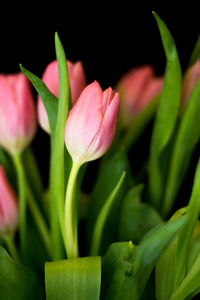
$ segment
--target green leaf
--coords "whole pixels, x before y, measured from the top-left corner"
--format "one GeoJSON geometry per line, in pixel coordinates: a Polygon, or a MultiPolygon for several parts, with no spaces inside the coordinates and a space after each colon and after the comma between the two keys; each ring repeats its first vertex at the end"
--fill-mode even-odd
{"type": "Polygon", "coordinates": [[[169,173],[165,193],[163,209],[163,214],[167,216],[169,213],[174,203],[176,196],[188,167],[195,147],[200,138],[200,122],[197,122],[200,114],[200,81],[199,79],[192,93],[185,111],[180,124],[177,135],[172,155],[172,159],[170,165],[169,173]]]}
{"type": "Polygon", "coordinates": [[[197,221],[199,217],[200,211],[200,159],[199,161],[196,170],[194,180],[191,197],[190,196],[190,201],[188,205],[188,208],[186,213],[187,221],[181,230],[178,235],[178,242],[176,258],[176,286],[178,286],[182,281],[186,274],[187,259],[188,247],[197,221]]]}
{"type": "Polygon", "coordinates": [[[193,297],[197,294],[199,293],[200,287],[200,267],[199,269],[200,263],[200,254],[199,254],[193,265],[187,275],[182,282],[171,296],[170,300],[181,300],[191,296],[193,297]]]}
{"type": "Polygon", "coordinates": [[[174,289],[175,282],[176,266],[176,259],[177,239],[177,234],[176,236],[171,242],[167,248],[159,259],[156,265],[156,299],[159,300],[168,300],[170,297],[174,289]]]}
{"type": "Polygon", "coordinates": [[[51,155],[50,176],[50,180],[51,210],[51,219],[52,237],[53,247],[56,249],[55,254],[55,258],[58,259],[62,257],[62,252],[59,246],[60,242],[60,238],[58,238],[59,233],[58,230],[58,221],[60,226],[62,234],[64,235],[64,203],[65,171],[65,159],[66,157],[65,152],[64,135],[66,122],[68,114],[70,93],[69,77],[66,58],[64,50],[57,33],[55,35],[55,44],[59,75],[59,100],[57,116],[57,120],[55,128],[55,133],[52,138],[51,143],[51,155]]]}
{"type": "Polygon", "coordinates": [[[54,133],[56,125],[57,116],[58,106],[58,100],[56,96],[52,94],[42,80],[35,75],[30,72],[21,65],[20,66],[21,71],[27,76],[27,77],[33,85],[40,96],[42,100],[46,110],[48,117],[50,125],[51,131],[51,133],[54,133]]]}
{"type": "Polygon", "coordinates": [[[33,300],[37,299],[40,300],[44,299],[43,292],[39,281],[34,272],[33,272],[28,268],[15,262],[7,253],[4,248],[0,246],[0,300],[8,300],[12,299],[17,300],[33,300]]]}
{"type": "Polygon", "coordinates": [[[174,220],[161,224],[157,226],[147,233],[140,243],[136,250],[134,264],[134,274],[138,283],[139,289],[141,291],[143,291],[147,281],[157,261],[170,242],[178,231],[183,227],[187,220],[185,215],[174,220]]]}
{"type": "Polygon", "coordinates": [[[132,240],[136,245],[147,232],[155,226],[162,222],[162,220],[158,213],[149,205],[146,203],[141,202],[141,196],[143,188],[143,185],[137,185],[130,190],[127,194],[123,202],[121,209],[119,225],[119,237],[121,241],[127,241],[132,240]]]}
{"type": "Polygon", "coordinates": [[[130,299],[142,299],[147,282],[157,261],[177,232],[183,226],[186,221],[186,217],[180,217],[181,218],[159,225],[148,233],[146,235],[138,246],[134,247],[132,243],[130,242],[117,243],[110,246],[103,260],[103,272],[102,291],[103,299],[109,300],[130,299]]]}
{"type": "Polygon", "coordinates": [[[131,242],[121,242],[119,243],[115,243],[110,246],[103,260],[102,275],[102,289],[101,298],[108,300],[117,300],[124,299],[124,300],[135,299],[133,300],[139,299],[139,292],[137,288],[137,284],[133,276],[134,260],[135,248],[131,242]]]}
{"type": "Polygon", "coordinates": [[[57,198],[58,209],[61,211],[58,213],[62,214],[64,207],[64,179],[65,175],[64,173],[65,151],[64,137],[65,131],[65,127],[69,109],[70,88],[69,81],[69,77],[66,58],[64,50],[57,33],[55,35],[55,43],[57,60],[58,64],[59,76],[59,102],[58,109],[56,126],[55,131],[55,136],[53,140],[52,151],[51,163],[52,181],[53,188],[55,195],[56,200],[57,198]]]}
{"type": "Polygon", "coordinates": [[[124,197],[124,195],[128,190],[132,184],[132,179],[130,173],[129,165],[126,153],[123,149],[115,155],[105,159],[105,157],[102,161],[96,181],[90,197],[87,219],[88,240],[90,244],[94,227],[98,216],[100,212],[106,201],[114,189],[118,182],[121,176],[124,171],[126,172],[126,180],[123,182],[110,211],[109,217],[104,227],[102,238],[100,253],[104,253],[109,245],[111,243],[117,240],[118,231],[119,213],[120,207],[124,197]],[[109,229],[112,228],[112,230],[109,229]]]}
{"type": "MultiPolygon", "coordinates": [[[[175,284],[176,268],[176,255],[178,238],[177,233],[176,235],[163,253],[159,259],[156,264],[156,270],[155,275],[156,283],[155,281],[156,289],[156,299],[159,300],[168,300],[170,297],[174,289],[175,284]]],[[[175,212],[173,216],[172,216],[170,220],[174,220],[182,216],[186,213],[188,207],[184,207],[175,212]]]]}
{"type": "Polygon", "coordinates": [[[187,261],[187,268],[186,272],[187,274],[193,265],[196,259],[200,252],[200,221],[198,220],[195,226],[190,243],[188,248],[187,261]]]}
{"type": "Polygon", "coordinates": [[[154,15],[157,22],[160,32],[164,48],[167,61],[165,74],[164,77],[164,83],[159,104],[157,110],[155,122],[153,130],[150,153],[149,170],[149,185],[150,201],[156,208],[160,209],[164,185],[164,181],[162,172],[161,168],[162,162],[160,161],[162,152],[165,150],[171,139],[174,131],[178,115],[179,109],[181,90],[181,69],[177,52],[175,44],[173,39],[165,24],[159,17],[155,12],[154,15]]]}
{"type": "Polygon", "coordinates": [[[118,193],[123,182],[125,177],[125,172],[123,172],[121,177],[120,177],[119,181],[115,187],[111,194],[107,199],[100,212],[96,221],[94,228],[91,246],[91,256],[99,255],[98,254],[101,240],[104,227],[107,219],[109,215],[109,213],[114,202],[118,193]]]}
{"type": "MultiPolygon", "coordinates": [[[[179,256],[179,250],[177,250],[178,240],[178,235],[177,234],[158,261],[156,265],[156,299],[161,300],[166,300],[171,299],[172,294],[176,294],[176,291],[179,287],[176,288],[175,284],[176,282],[176,252],[179,256]]],[[[188,274],[193,266],[199,254],[200,246],[200,222],[198,221],[195,226],[195,228],[192,234],[192,237],[189,244],[187,254],[187,267],[186,273],[188,274]]],[[[197,292],[195,288],[192,293],[196,294],[197,292]]],[[[180,213],[185,213],[184,210],[179,210],[180,213]]],[[[177,212],[173,217],[173,219],[176,218],[177,212]]],[[[182,300],[187,298],[183,297],[182,300]]]]}
{"type": "Polygon", "coordinates": [[[189,66],[193,65],[196,61],[197,60],[200,58],[200,35],[199,35],[193,51],[189,62],[189,66]]]}
{"type": "Polygon", "coordinates": [[[54,300],[58,299],[67,300],[96,300],[100,299],[101,272],[101,257],[85,257],[83,258],[70,259],[66,260],[46,263],[45,270],[46,300],[54,300]]]}

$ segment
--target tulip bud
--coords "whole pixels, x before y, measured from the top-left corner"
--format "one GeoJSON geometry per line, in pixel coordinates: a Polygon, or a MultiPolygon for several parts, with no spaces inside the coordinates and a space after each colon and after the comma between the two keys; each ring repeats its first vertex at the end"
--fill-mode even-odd
{"type": "Polygon", "coordinates": [[[4,148],[11,153],[18,153],[22,151],[28,145],[35,135],[37,123],[36,120],[36,114],[33,97],[30,86],[28,80],[24,74],[21,73],[13,75],[0,75],[0,145],[4,148]]]}
{"type": "Polygon", "coordinates": [[[74,163],[82,164],[86,162],[94,160],[102,156],[107,151],[111,144],[115,134],[120,101],[119,93],[115,93],[110,87],[103,92],[100,85],[95,81],[84,89],[76,103],[71,110],[68,117],[65,130],[65,140],[66,146],[72,158],[74,163]]]}
{"type": "Polygon", "coordinates": [[[186,72],[183,78],[182,88],[181,107],[181,111],[183,111],[192,92],[200,76],[200,59],[196,61],[196,63],[191,66],[186,72]]]}
{"type": "Polygon", "coordinates": [[[18,210],[17,199],[16,195],[7,178],[4,170],[2,166],[0,164],[0,237],[7,239],[5,238],[7,238],[14,233],[18,225],[18,221],[19,217],[18,210]]]}
{"type": "Polygon", "coordinates": [[[154,72],[151,66],[144,66],[131,70],[128,74],[124,75],[118,84],[118,88],[121,93],[121,112],[122,126],[127,127],[133,119],[137,116],[147,107],[149,103],[159,95],[161,91],[163,83],[163,79],[160,77],[155,77],[154,72]]]}
{"type": "MultiPolygon", "coordinates": [[[[76,63],[73,63],[69,61],[67,61],[68,68],[69,74],[70,85],[71,91],[72,101],[73,105],[76,102],[82,91],[86,85],[86,79],[82,63],[80,61],[76,63]]],[[[55,60],[48,65],[43,74],[42,79],[52,93],[58,98],[59,98],[59,82],[58,65],[56,60],[55,60]]],[[[44,106],[42,101],[40,97],[38,97],[38,115],[40,126],[48,133],[50,133],[50,127],[47,114],[44,106]]]]}

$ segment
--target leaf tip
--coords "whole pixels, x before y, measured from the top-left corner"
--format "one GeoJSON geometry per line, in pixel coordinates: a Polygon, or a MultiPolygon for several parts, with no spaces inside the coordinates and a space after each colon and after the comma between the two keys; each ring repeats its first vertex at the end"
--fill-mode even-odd
{"type": "Polygon", "coordinates": [[[58,43],[60,43],[60,39],[57,31],[55,33],[55,41],[56,45],[58,43]]]}
{"type": "Polygon", "coordinates": [[[156,20],[157,22],[160,18],[156,12],[154,11],[152,11],[152,13],[154,17],[156,20]]]}
{"type": "Polygon", "coordinates": [[[22,72],[24,72],[24,68],[21,63],[19,63],[19,67],[22,72]]]}
{"type": "Polygon", "coordinates": [[[131,252],[134,250],[134,243],[133,245],[132,241],[129,241],[128,245],[130,253],[131,252]]]}

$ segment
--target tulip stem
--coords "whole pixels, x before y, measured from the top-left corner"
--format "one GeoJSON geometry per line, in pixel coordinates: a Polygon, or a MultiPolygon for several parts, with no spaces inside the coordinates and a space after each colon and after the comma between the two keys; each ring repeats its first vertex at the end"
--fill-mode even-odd
{"type": "Polygon", "coordinates": [[[15,260],[17,263],[21,263],[16,247],[14,241],[14,236],[10,236],[12,237],[7,238],[5,241],[10,254],[15,260]]]}
{"type": "MultiPolygon", "coordinates": [[[[15,164],[18,175],[19,189],[19,202],[20,224],[20,238],[22,242],[22,247],[26,246],[26,244],[24,245],[26,241],[26,198],[31,212],[36,225],[44,243],[46,249],[50,258],[52,255],[51,250],[51,246],[49,232],[46,224],[40,211],[36,202],[33,194],[27,180],[26,181],[25,171],[23,165],[22,160],[20,155],[16,155],[12,157],[15,164]]],[[[23,248],[21,249],[25,249],[27,248],[23,248]]],[[[23,253],[24,255],[24,250],[23,253]]]]}
{"type": "Polygon", "coordinates": [[[49,232],[47,226],[41,213],[38,207],[28,183],[27,184],[27,200],[29,207],[34,219],[39,232],[41,236],[48,254],[50,258],[52,257],[51,244],[49,232]]]}
{"type": "Polygon", "coordinates": [[[22,253],[25,261],[27,260],[27,256],[26,231],[26,182],[24,170],[21,163],[21,158],[20,154],[13,154],[12,157],[14,165],[16,169],[18,182],[19,204],[19,221],[20,237],[20,241],[22,253]]]}
{"type": "Polygon", "coordinates": [[[81,165],[77,163],[73,163],[68,182],[66,190],[65,207],[65,236],[64,240],[65,242],[65,246],[68,258],[74,258],[78,257],[78,239],[77,218],[77,209],[75,196],[76,182],[77,176],[81,165]]]}

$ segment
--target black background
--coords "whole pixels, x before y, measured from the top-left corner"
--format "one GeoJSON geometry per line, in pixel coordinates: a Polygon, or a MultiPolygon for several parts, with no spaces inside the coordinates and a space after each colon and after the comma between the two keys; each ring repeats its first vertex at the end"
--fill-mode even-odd
{"type": "MultiPolygon", "coordinates": [[[[0,22],[1,41],[0,46],[0,73],[13,73],[19,71],[19,63],[21,63],[28,69],[37,75],[41,76],[47,64],[55,58],[54,41],[54,33],[57,31],[64,46],[68,60],[74,61],[82,60],[89,83],[96,79],[103,88],[114,86],[122,74],[133,67],[148,63],[153,65],[157,74],[162,76],[165,66],[165,58],[159,32],[151,10],[155,10],[166,23],[175,40],[183,71],[186,67],[191,53],[200,31],[200,17],[198,5],[190,2],[180,4],[160,1],[160,5],[142,1],[138,2],[134,1],[128,2],[124,1],[118,2],[104,1],[91,3],[87,2],[82,3],[71,1],[47,3],[41,2],[28,2],[24,4],[16,3],[15,8],[11,2],[1,5],[0,22]]],[[[47,154],[49,143],[48,136],[40,129],[33,145],[36,155],[39,160],[42,173],[47,180],[49,158],[47,154]]],[[[143,150],[148,156],[148,138],[144,145],[143,150]]],[[[135,155],[142,155],[141,151],[135,155]]]]}
{"type": "Polygon", "coordinates": [[[96,78],[104,88],[114,84],[125,71],[132,67],[147,63],[151,63],[155,68],[158,74],[163,74],[165,61],[162,45],[156,23],[151,12],[155,10],[165,22],[170,30],[176,42],[181,62],[184,70],[200,30],[200,20],[198,4],[194,5],[191,1],[180,5],[175,9],[175,0],[173,3],[161,1],[161,5],[147,4],[143,1],[139,3],[135,1],[128,2],[124,1],[113,3],[107,0],[107,3],[94,1],[91,5],[87,2],[82,3],[71,1],[49,3],[44,6],[34,1],[21,6],[19,2],[15,8],[10,2],[1,7],[0,24],[1,39],[0,50],[0,72],[9,73],[19,71],[18,64],[21,63],[33,72],[40,76],[48,63],[55,58],[54,43],[54,34],[57,30],[66,51],[67,58],[73,61],[82,60],[84,65],[89,83],[96,78]]]}

